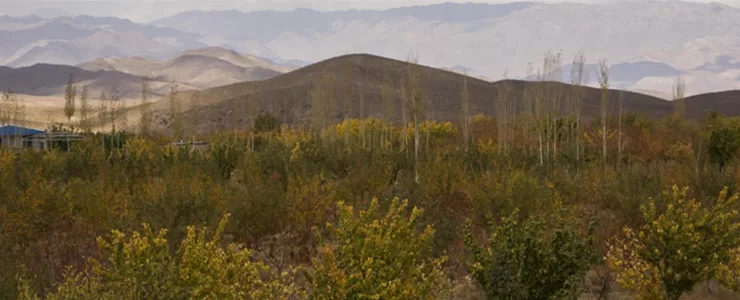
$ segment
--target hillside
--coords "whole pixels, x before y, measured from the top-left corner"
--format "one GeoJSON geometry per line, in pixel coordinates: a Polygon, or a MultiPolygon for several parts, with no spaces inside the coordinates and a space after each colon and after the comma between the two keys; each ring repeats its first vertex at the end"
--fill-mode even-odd
{"type": "MultiPolygon", "coordinates": [[[[71,74],[79,91],[84,84],[88,86],[91,97],[97,98],[103,90],[110,91],[114,86],[119,90],[121,98],[139,98],[141,85],[146,78],[116,71],[90,71],[71,66],[46,64],[37,64],[29,67],[17,68],[0,68],[0,90],[11,90],[15,93],[32,96],[55,96],[59,98],[59,105],[63,104],[64,89],[71,74]]],[[[165,81],[149,80],[152,96],[160,96],[167,93],[169,82],[165,81]]],[[[181,89],[186,90],[192,88],[181,84],[181,89]]]]}
{"type": "MultiPolygon", "coordinates": [[[[367,116],[382,116],[384,111],[381,90],[385,86],[393,87],[395,96],[391,118],[398,123],[402,118],[399,84],[407,77],[408,63],[371,55],[348,55],[325,61],[263,81],[234,84],[203,91],[204,104],[198,112],[201,131],[209,131],[231,127],[235,121],[237,126],[245,126],[249,118],[260,111],[267,111],[288,122],[299,122],[307,120],[311,108],[310,91],[321,81],[325,90],[331,90],[334,96],[328,97],[334,122],[347,114],[352,117],[367,116]],[[332,84],[327,84],[326,78],[334,78],[332,84]],[[234,112],[238,114],[237,118],[232,117],[234,112]]],[[[461,112],[461,88],[465,76],[452,72],[419,65],[427,118],[442,120],[458,120],[461,112]]],[[[468,77],[468,85],[471,114],[481,114],[496,115],[495,100],[500,90],[510,90],[508,99],[520,104],[525,90],[539,83],[513,80],[492,83],[468,77]]],[[[660,117],[671,113],[673,109],[671,102],[655,97],[632,92],[624,92],[624,106],[627,111],[641,114],[651,117],[660,117]]],[[[583,117],[588,119],[600,113],[600,89],[580,87],[584,93],[583,117]]],[[[726,102],[714,107],[728,114],[740,114],[740,106],[736,107],[726,102]]],[[[687,100],[687,107],[703,111],[704,97],[695,97],[687,100]]],[[[611,111],[616,111],[616,104],[620,91],[611,89],[609,95],[612,100],[611,111]]],[[[547,82],[544,86],[566,90],[569,86],[561,83],[547,82]]]]}
{"type": "Polygon", "coordinates": [[[118,71],[139,76],[156,79],[162,81],[170,81],[175,80],[202,89],[215,87],[239,82],[264,80],[281,74],[288,69],[265,60],[250,56],[242,56],[235,52],[226,49],[213,47],[204,49],[186,51],[180,56],[166,60],[159,60],[136,57],[132,58],[104,58],[81,64],[77,67],[90,71],[118,71]]]}
{"type": "Polygon", "coordinates": [[[714,111],[724,115],[733,116],[740,114],[740,90],[732,90],[719,92],[703,94],[685,98],[686,106],[686,116],[692,118],[700,118],[709,112],[714,111]]]}

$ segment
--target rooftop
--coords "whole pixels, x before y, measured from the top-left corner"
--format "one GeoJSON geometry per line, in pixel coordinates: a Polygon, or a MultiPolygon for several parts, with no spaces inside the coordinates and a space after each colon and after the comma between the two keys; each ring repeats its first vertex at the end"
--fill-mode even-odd
{"type": "Polygon", "coordinates": [[[12,125],[9,125],[0,127],[0,136],[6,136],[4,137],[15,136],[29,136],[44,133],[44,131],[42,130],[35,129],[23,127],[12,125]]]}

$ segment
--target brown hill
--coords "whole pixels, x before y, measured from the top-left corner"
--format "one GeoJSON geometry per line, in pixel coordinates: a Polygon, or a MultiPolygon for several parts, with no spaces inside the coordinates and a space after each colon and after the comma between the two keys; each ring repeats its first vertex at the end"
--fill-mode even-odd
{"type": "MultiPolygon", "coordinates": [[[[198,112],[200,131],[210,131],[229,128],[233,125],[244,126],[257,112],[267,111],[287,122],[295,123],[307,120],[311,109],[311,91],[317,86],[322,86],[324,90],[330,90],[333,96],[327,96],[332,110],[331,117],[335,122],[346,114],[352,117],[382,116],[386,110],[383,106],[382,91],[384,86],[392,88],[394,96],[391,117],[394,121],[401,121],[400,85],[407,78],[409,65],[405,62],[365,54],[342,56],[314,64],[264,81],[233,84],[204,91],[202,95],[203,103],[198,112]]],[[[560,89],[565,92],[580,90],[584,96],[582,115],[586,120],[599,115],[601,90],[585,87],[572,88],[567,84],[552,82],[541,83],[511,80],[492,83],[467,76],[471,114],[496,115],[496,98],[500,91],[507,91],[510,103],[521,103],[526,90],[534,88],[539,84],[547,89],[560,89]]],[[[427,118],[442,120],[458,120],[461,114],[461,89],[465,76],[456,73],[422,66],[418,66],[427,118]]],[[[623,93],[625,111],[654,118],[667,115],[673,112],[673,103],[659,98],[627,91],[610,90],[610,113],[616,112],[618,96],[623,93]]],[[[730,100],[720,101],[713,98],[705,101],[705,96],[701,95],[686,100],[689,117],[699,117],[708,109],[713,109],[732,115],[740,114],[740,106],[730,100]]]]}
{"type": "Polygon", "coordinates": [[[283,73],[284,68],[252,56],[243,56],[235,52],[222,48],[213,47],[187,51],[183,55],[167,60],[158,60],[142,58],[105,58],[96,60],[78,65],[80,68],[91,71],[119,71],[124,73],[166,81],[176,80],[201,89],[211,88],[246,81],[256,81],[274,77],[283,73]]]}
{"type": "MultiPolygon", "coordinates": [[[[29,67],[15,68],[5,68],[0,71],[0,90],[11,90],[16,93],[34,96],[62,96],[69,77],[71,75],[78,89],[85,85],[89,88],[91,97],[97,97],[102,90],[110,91],[114,86],[119,90],[121,98],[139,98],[141,85],[147,78],[116,71],[90,71],[71,66],[47,64],[37,64],[29,67]]],[[[169,82],[153,80],[149,80],[150,90],[155,97],[165,95],[169,88],[169,82]]],[[[180,84],[183,90],[192,88],[186,85],[180,84]]]]}
{"type": "Polygon", "coordinates": [[[703,94],[693,96],[685,98],[686,108],[686,116],[690,118],[700,118],[704,116],[709,112],[714,111],[724,115],[733,116],[740,114],[740,90],[730,90],[726,91],[703,94]]]}

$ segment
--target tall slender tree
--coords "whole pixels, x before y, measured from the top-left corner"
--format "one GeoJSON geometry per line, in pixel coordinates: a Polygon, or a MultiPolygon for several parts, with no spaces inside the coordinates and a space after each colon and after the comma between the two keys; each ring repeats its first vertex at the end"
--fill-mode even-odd
{"type": "Polygon", "coordinates": [[[191,121],[189,122],[190,126],[189,132],[194,142],[195,137],[198,133],[198,127],[201,117],[200,112],[201,90],[197,90],[191,94],[190,101],[190,113],[191,121]]]}
{"type": "Polygon", "coordinates": [[[176,140],[181,140],[183,137],[183,132],[181,116],[181,111],[180,104],[178,100],[179,94],[178,87],[175,81],[172,81],[170,88],[170,92],[168,96],[169,104],[169,115],[170,123],[172,131],[173,138],[176,140]]]}
{"type": "Polygon", "coordinates": [[[152,117],[151,108],[149,102],[149,85],[147,80],[143,80],[141,88],[141,98],[139,107],[140,113],[139,128],[139,132],[142,137],[147,138],[151,135],[151,129],[152,117]]]}
{"type": "Polygon", "coordinates": [[[109,119],[109,101],[106,93],[105,90],[101,90],[101,93],[99,97],[99,107],[98,116],[99,126],[102,130],[108,121],[109,119]]]}
{"type": "Polygon", "coordinates": [[[609,102],[609,66],[606,57],[599,62],[599,67],[598,80],[601,90],[601,112],[602,146],[602,160],[606,166],[607,160],[607,117],[609,102]]]}
{"type": "Polygon", "coordinates": [[[73,75],[70,73],[68,77],[68,81],[65,90],[65,97],[64,114],[68,120],[68,125],[71,125],[71,118],[75,115],[76,107],[75,103],[77,92],[74,82],[73,75]]]}
{"type": "Polygon", "coordinates": [[[624,92],[623,90],[619,92],[618,113],[618,131],[617,136],[618,134],[617,153],[617,158],[616,167],[618,171],[622,162],[623,142],[623,134],[622,130],[623,120],[624,98],[624,92]]]}
{"type": "Polygon", "coordinates": [[[678,118],[683,118],[685,114],[686,110],[684,98],[685,96],[685,83],[682,77],[678,76],[676,79],[676,82],[673,88],[673,101],[672,101],[674,109],[674,116],[678,118]]]}
{"type": "Polygon", "coordinates": [[[582,86],[585,82],[585,64],[586,60],[584,52],[582,48],[575,56],[573,60],[570,77],[570,82],[572,90],[571,97],[572,112],[575,121],[573,133],[574,137],[574,143],[576,162],[580,162],[581,152],[581,117],[584,95],[584,90],[582,86]]]}
{"type": "Polygon", "coordinates": [[[420,162],[420,129],[424,111],[424,100],[421,85],[419,68],[418,64],[419,58],[418,54],[411,53],[408,63],[408,79],[407,83],[409,84],[408,93],[409,91],[412,107],[412,112],[414,131],[414,144],[415,176],[415,180],[418,184],[420,180],[419,176],[420,162]]]}
{"type": "Polygon", "coordinates": [[[89,93],[88,86],[84,85],[80,97],[80,110],[79,108],[80,124],[81,130],[86,133],[89,133],[91,130],[91,123],[90,119],[91,105],[89,102],[89,98],[88,93],[89,93]]]}
{"type": "Polygon", "coordinates": [[[465,149],[468,150],[471,140],[470,116],[469,97],[467,75],[466,73],[464,78],[463,76],[463,81],[461,91],[461,96],[462,124],[464,144],[465,149]]]}

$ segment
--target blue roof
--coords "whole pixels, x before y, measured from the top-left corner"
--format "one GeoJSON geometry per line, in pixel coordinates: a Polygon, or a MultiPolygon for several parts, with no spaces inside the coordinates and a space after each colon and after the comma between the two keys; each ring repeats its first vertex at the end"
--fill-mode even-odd
{"type": "Polygon", "coordinates": [[[9,125],[0,127],[0,137],[6,136],[26,136],[44,133],[44,131],[30,128],[21,127],[19,126],[9,125]]]}

